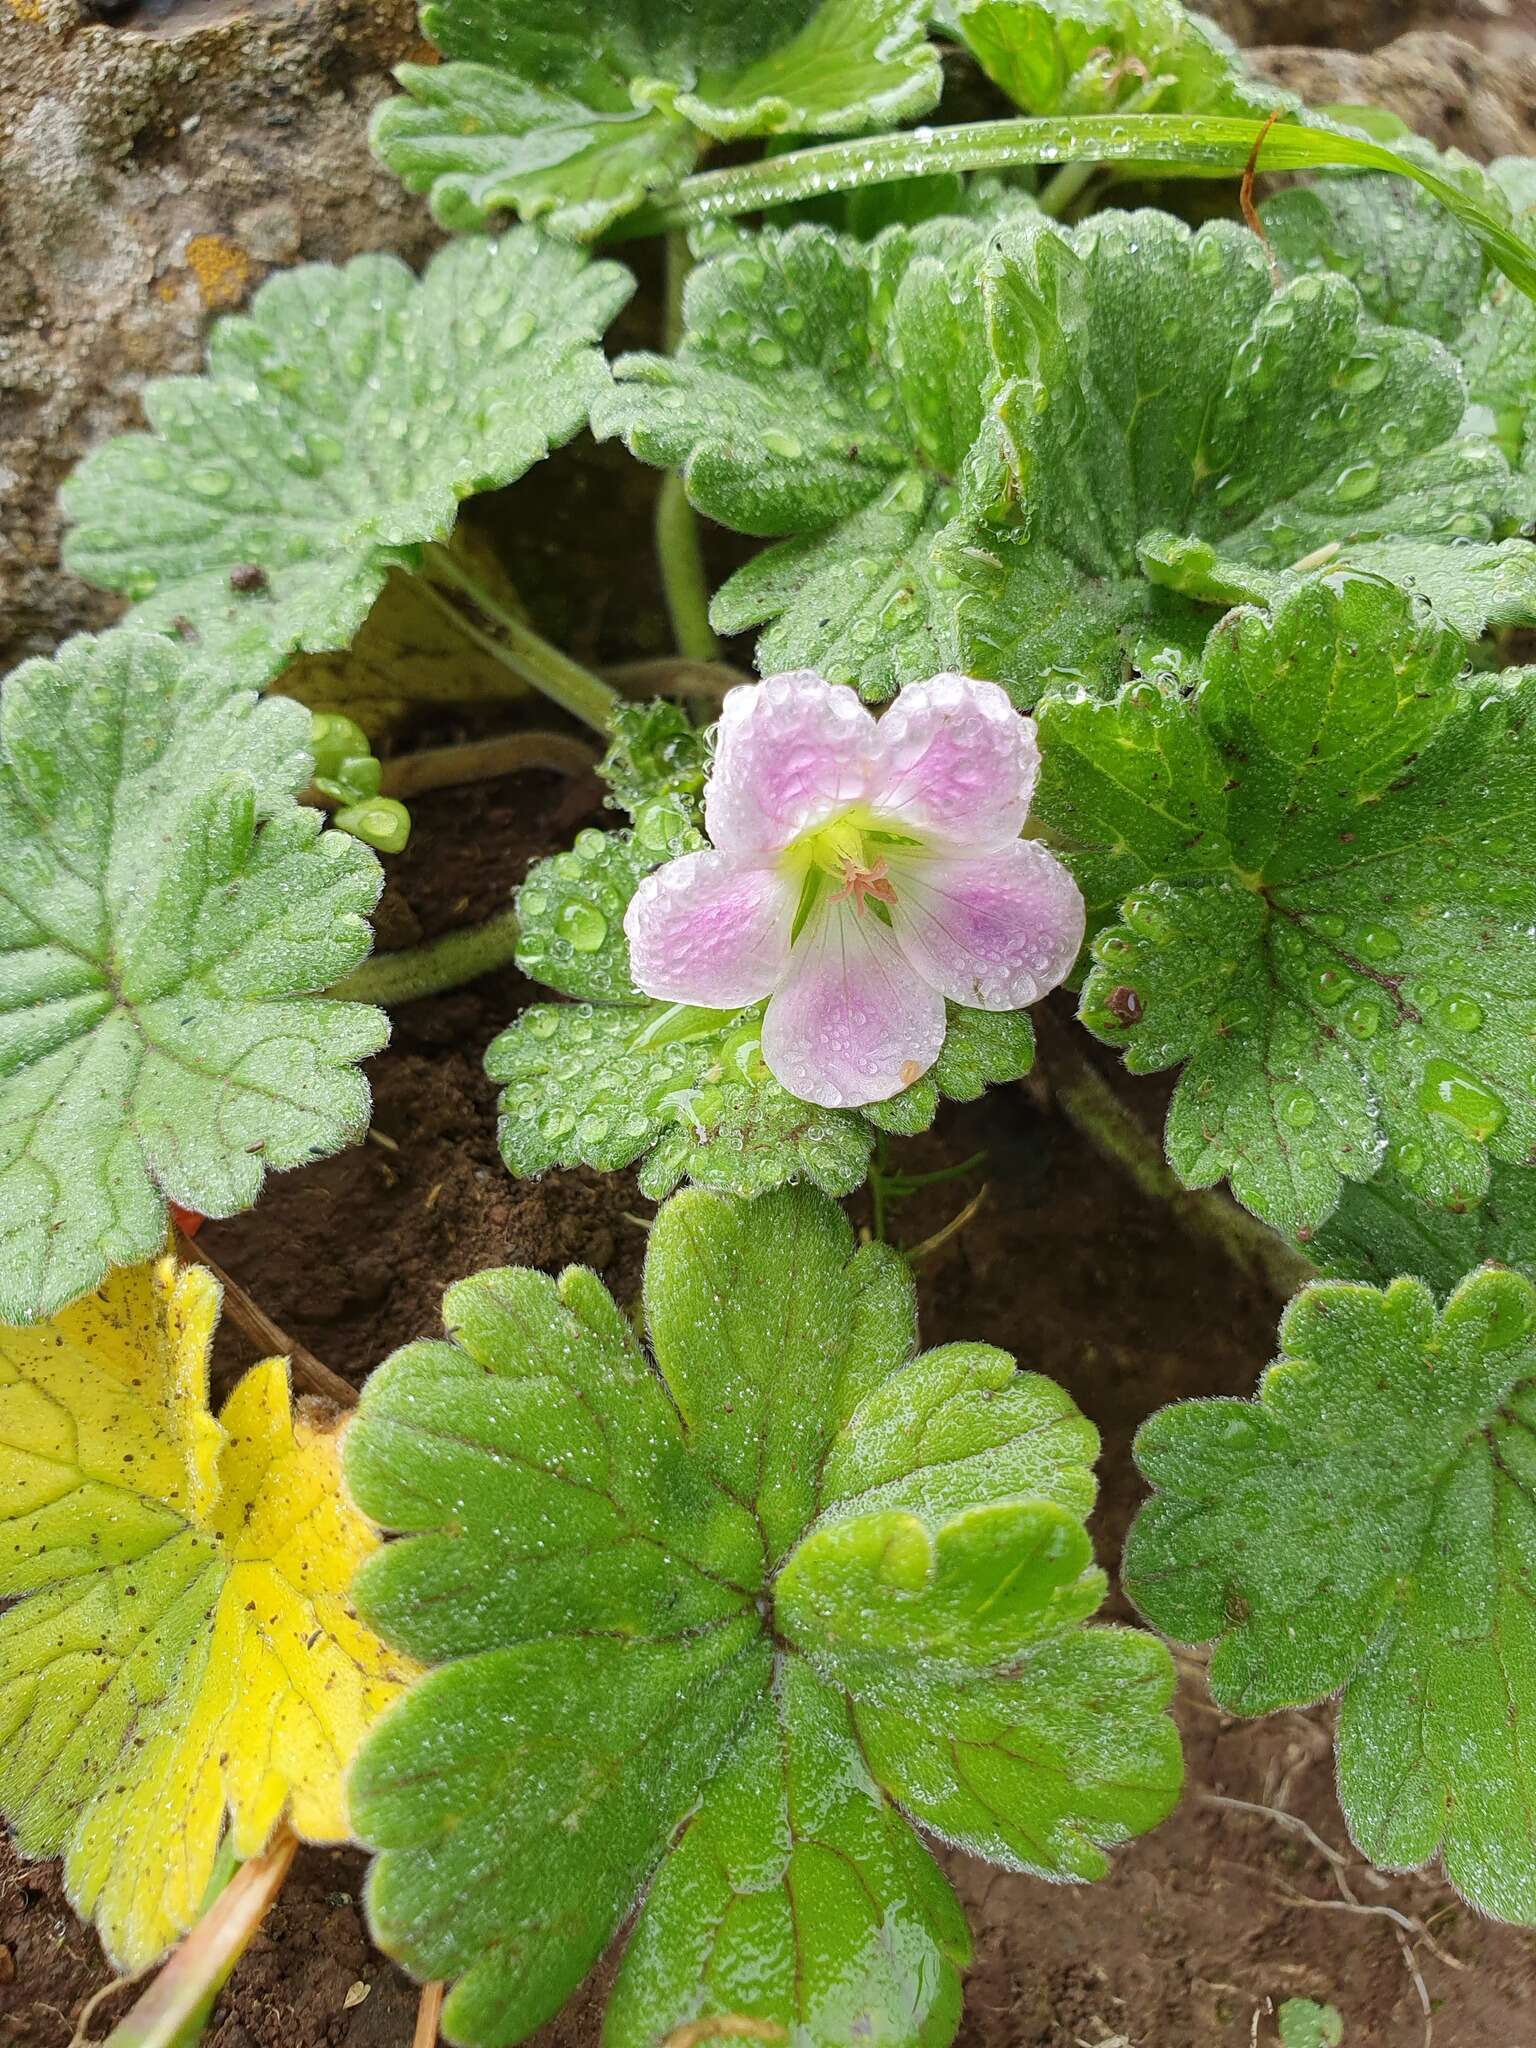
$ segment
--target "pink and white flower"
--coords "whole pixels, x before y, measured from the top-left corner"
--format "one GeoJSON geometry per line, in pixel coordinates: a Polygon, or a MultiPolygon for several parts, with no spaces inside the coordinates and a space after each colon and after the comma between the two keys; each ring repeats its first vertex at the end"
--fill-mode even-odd
{"type": "Polygon", "coordinates": [[[666,864],[643,880],[624,918],[636,986],[660,1000],[731,1010],[769,998],[760,1043],[765,1064],[787,1091],[822,1106],[855,1107],[891,1097],[920,1077],[936,1061],[946,1034],[945,1002],[997,1012],[1026,1007],[1064,979],[1078,954],[1086,927],[1083,898],[1069,873],[1042,844],[1020,838],[1040,767],[1036,731],[996,684],[948,673],[908,686],[877,722],[850,688],[798,670],[731,690],[724,701],[704,812],[711,847],[666,864]]]}

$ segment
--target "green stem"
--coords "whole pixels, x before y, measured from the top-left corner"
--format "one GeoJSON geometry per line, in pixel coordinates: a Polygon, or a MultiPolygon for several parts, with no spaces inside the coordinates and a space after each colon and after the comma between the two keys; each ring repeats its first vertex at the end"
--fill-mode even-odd
{"type": "Polygon", "coordinates": [[[1217,1192],[1184,1189],[1168,1166],[1160,1146],[1087,1058],[1075,1036],[1041,1009],[1035,1011],[1046,1077],[1057,1105],[1082,1136],[1150,1198],[1164,1202],[1187,1233],[1221,1251],[1241,1271],[1261,1278],[1284,1300],[1316,1276],[1315,1269],[1276,1232],[1217,1192]]]}
{"type": "Polygon", "coordinates": [[[757,162],[702,172],[683,180],[669,200],[631,214],[614,240],[679,228],[874,184],[930,174],[1073,162],[1113,163],[1123,171],[1159,164],[1198,173],[1241,173],[1257,151],[1257,165],[1268,172],[1341,167],[1384,170],[1410,178],[1432,194],[1477,237],[1500,271],[1536,299],[1536,250],[1526,245],[1498,215],[1430,169],[1362,136],[1297,125],[1226,116],[1123,113],[1072,117],[1019,118],[898,132],[814,146],[757,162]]]}
{"type": "Polygon", "coordinates": [[[1037,203],[1041,212],[1054,219],[1060,219],[1097,173],[1101,167],[1087,160],[1061,166],[1041,187],[1037,195],[1037,203]]]}
{"type": "MultiPolygon", "coordinates": [[[[692,660],[712,662],[720,658],[720,643],[708,620],[709,590],[698,525],[680,476],[670,471],[662,481],[656,504],[654,536],[665,601],[679,653],[692,660]]],[[[666,298],[665,345],[670,351],[676,348],[683,333],[683,290],[692,262],[685,234],[676,230],[666,236],[666,298]]]]}
{"type": "Polygon", "coordinates": [[[515,956],[519,933],[515,912],[510,906],[479,925],[460,929],[414,947],[374,955],[327,991],[332,998],[373,1003],[390,1008],[449,990],[511,963],[515,956]]]}
{"type": "Polygon", "coordinates": [[[427,545],[419,584],[473,642],[605,738],[609,734],[612,715],[623,699],[609,684],[571,659],[500,602],[467,571],[447,548],[433,542],[427,545]]]}

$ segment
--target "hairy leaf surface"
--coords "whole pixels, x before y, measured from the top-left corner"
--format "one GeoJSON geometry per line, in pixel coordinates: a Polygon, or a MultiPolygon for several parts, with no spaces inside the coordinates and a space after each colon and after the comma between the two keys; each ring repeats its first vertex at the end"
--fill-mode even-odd
{"type": "Polygon", "coordinates": [[[680,471],[692,503],[724,525],[778,542],[733,576],[716,597],[711,616],[723,631],[768,623],[757,647],[763,673],[804,665],[880,699],[915,675],[928,676],[948,667],[950,597],[933,582],[931,540],[954,513],[959,472],[981,428],[989,366],[975,283],[992,224],[986,219],[944,217],[860,243],[814,226],[764,232],[697,267],[687,283],[684,338],[675,356],[633,355],[619,359],[616,383],[593,412],[598,433],[620,433],[640,459],[680,471]]]}
{"type": "Polygon", "coordinates": [[[134,624],[196,635],[202,651],[257,687],[274,677],[292,654],[348,647],[394,569],[411,569],[424,542],[448,539],[462,498],[509,483],[580,430],[607,371],[594,344],[634,287],[627,271],[522,229],[495,240],[467,239],[438,253],[419,280],[394,257],[365,254],[342,268],[311,264],[270,278],[244,314],[213,326],[205,375],[152,381],[143,395],[151,432],[117,437],[90,454],[63,487],[63,505],[74,523],[64,559],[79,575],[135,599],[134,624]]]}
{"type": "Polygon", "coordinates": [[[1443,1300],[1470,1270],[1485,1262],[1517,1268],[1536,1280],[1536,1171],[1495,1161],[1486,1196],[1475,1208],[1447,1209],[1418,1199],[1391,1168],[1383,1168],[1371,1181],[1347,1186],[1339,1205],[1307,1247],[1309,1257],[1326,1275],[1384,1286],[1403,1274],[1423,1280],[1443,1300]]]}
{"type": "Polygon", "coordinates": [[[990,77],[1026,114],[1099,114],[1120,110],[1260,115],[1296,104],[1294,97],[1248,74],[1240,51],[1213,21],[1170,0],[951,0],[947,20],[990,77]]]}
{"type": "Polygon", "coordinates": [[[1225,222],[1195,232],[1162,213],[1102,214],[1074,231],[1017,211],[1000,221],[944,218],[858,243],[810,226],[764,233],[704,262],[688,281],[685,335],[674,357],[626,356],[593,413],[598,432],[620,432],[641,459],[679,470],[692,502],[722,524],[774,540],[718,592],[711,614],[723,631],[763,625],[756,656],[762,672],[807,665],[876,697],[947,667],[1003,681],[1024,706],[1052,687],[1112,688],[1168,646],[1195,653],[1218,605],[1277,591],[1318,558],[1380,570],[1423,591],[1461,631],[1536,617],[1536,552],[1507,533],[1517,496],[1501,449],[1463,427],[1466,393],[1455,358],[1428,335],[1373,323],[1353,286],[1340,276],[1301,276],[1277,294],[1255,237],[1225,222]]]}
{"type": "Polygon", "coordinates": [[[1526,933],[1536,914],[1530,722],[1536,703],[1536,671],[1462,681],[1463,643],[1395,587],[1349,572],[1294,589],[1270,613],[1235,611],[1213,632],[1194,693],[1143,681],[1104,703],[1082,695],[1043,706],[1041,815],[1060,838],[1092,908],[1113,921],[1095,939],[1081,1016],[1137,1073],[1183,1065],[1166,1126],[1169,1157],[1187,1186],[1229,1178],[1237,1196],[1278,1228],[1305,1238],[1336,1206],[1346,1181],[1368,1181],[1386,1158],[1415,1195],[1451,1207],[1477,1203],[1487,1187],[1491,1160],[1526,1161],[1536,1140],[1536,1088],[1529,1054],[1536,1025],[1536,963],[1526,933]]]}
{"type": "Polygon", "coordinates": [[[759,1195],[801,1175],[833,1196],[847,1195],[864,1181],[877,1129],[906,1134],[929,1127],[941,1096],[972,1101],[989,1085],[1021,1077],[1033,1064],[1033,1029],[1027,1012],[985,1012],[949,1005],[946,1043],[932,1070],[897,1096],[858,1112],[822,1108],[791,1095],[771,1076],[760,1054],[762,1004],[734,1013],[663,1004],[646,998],[633,984],[622,918],[639,879],[662,861],[702,843],[684,797],[673,792],[639,804],[633,833],[581,832],[570,850],[535,865],[518,895],[519,964],[526,973],[575,1000],[569,1005],[538,1004],[522,1012],[487,1050],[486,1071],[503,1085],[498,1133],[504,1161],[520,1179],[579,1162],[612,1172],[638,1161],[642,1191],[661,1200],[684,1179],[739,1196],[759,1195]]]}
{"type": "Polygon", "coordinates": [[[1338,1734],[1340,1794],[1351,1831],[1366,1856],[1387,1867],[1417,1867],[1438,1853],[1453,1884],[1479,1908],[1508,1920],[1536,1921],[1536,1771],[1522,1732],[1536,1706],[1533,1558],[1536,1554],[1536,1288],[1515,1273],[1484,1272],[1465,1279],[1441,1311],[1419,1281],[1398,1278],[1385,1292],[1339,1283],[1309,1287],[1289,1308],[1281,1328],[1282,1360],[1265,1375],[1257,1401],[1203,1400],[1168,1408],[1141,1428],[1136,1457],[1158,1492],[1135,1524],[1125,1557],[1126,1586],[1145,1614],[1181,1642],[1216,1640],[1209,1683],[1224,1707],[1249,1714],[1318,1701],[1343,1688],[1338,1734]]]}
{"type": "MultiPolygon", "coordinates": [[[[1422,190],[1396,177],[1371,175],[1331,179],[1276,195],[1263,211],[1280,260],[1295,273],[1334,271],[1355,279],[1372,313],[1382,321],[1431,333],[1446,342],[1461,362],[1478,430],[1495,439],[1518,474],[1510,514],[1524,524],[1536,518],[1536,305],[1487,261],[1481,245],[1422,190]]],[[[1450,152],[1437,165],[1479,196],[1490,209],[1523,218],[1531,203],[1521,183],[1521,160],[1509,159],[1486,169],[1450,152]]]]}
{"type": "Polygon", "coordinates": [[[62,1856],[70,1902],[96,1924],[109,1957],[127,1969],[150,1962],[197,1918],[225,1829],[239,1858],[257,1855],[281,1819],[310,1840],[337,1841],[350,1833],[341,1778],[364,1728],[414,1670],[357,1621],[346,1596],[353,1569],[379,1540],[341,1493],[336,1425],[317,1410],[292,1414],[285,1361],[270,1359],[244,1376],[216,1421],[207,1409],[208,1358],[220,1297],[211,1275],[167,1259],[114,1272],[103,1286],[39,1330],[0,1330],[0,1597],[15,1601],[0,1617],[0,1805],[24,1856],[62,1856]]]}
{"type": "Polygon", "coordinates": [[[698,0],[684,8],[642,8],[627,0],[579,0],[553,16],[542,0],[441,0],[422,9],[422,28],[446,61],[398,67],[406,97],[386,102],[373,120],[374,149],[413,191],[429,194],[434,214],[449,228],[476,228],[508,209],[575,238],[594,237],[650,196],[664,196],[691,170],[706,141],[769,134],[846,134],[891,125],[931,108],[941,91],[937,55],[925,38],[925,7],[914,0],[698,0]]]}
{"type": "Polygon", "coordinates": [[[386,1020],[372,1007],[311,999],[363,959],[382,876],[373,854],[292,798],[310,777],[309,713],[291,700],[256,701],[155,636],[126,631],[68,642],[55,660],[27,662],[8,676],[0,709],[0,1319],[20,1324],[44,1317],[95,1284],[109,1266],[149,1258],[164,1244],[167,1198],[206,1215],[226,1216],[255,1201],[266,1171],[305,1163],[362,1135],[370,1094],[356,1064],[384,1043],[386,1020]]]}
{"type": "Polygon", "coordinates": [[[1083,1527],[1097,1437],[1063,1393],[985,1345],[917,1354],[912,1284],[898,1256],[879,1244],[859,1251],[836,1205],[809,1190],[785,1190],[748,1205],[693,1190],[668,1203],[651,1230],[644,1297],[653,1360],[592,1273],[486,1272],[447,1294],[448,1342],[410,1345],[372,1376],[347,1447],[348,1478],[365,1508],[406,1533],[363,1570],[358,1599],[375,1626],[435,1668],[377,1730],[352,1775],[354,1814],[378,1855],[369,1895],[375,1933],[418,1974],[455,1978],[443,2019],[451,2037],[487,2048],[522,2038],[558,2010],[644,1894],[606,2025],[616,2043],[650,2044],[731,2013],[815,2048],[861,2039],[943,2048],[955,2032],[967,1938],[957,1905],[909,1820],[1011,1864],[1063,1879],[1100,1875],[1106,1848],[1162,1818],[1180,1782],[1167,1656],[1149,1636],[1082,1625],[1104,1592],[1083,1527]]]}

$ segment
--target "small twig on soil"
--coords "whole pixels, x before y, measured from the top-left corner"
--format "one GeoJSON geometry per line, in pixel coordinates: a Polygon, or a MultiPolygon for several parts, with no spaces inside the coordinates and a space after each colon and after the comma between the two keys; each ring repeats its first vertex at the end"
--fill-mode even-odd
{"type": "Polygon", "coordinates": [[[1202,1790],[1201,1797],[1209,1804],[1269,1819],[1301,1835],[1334,1866],[1346,1870],[1351,1866],[1349,1857],[1329,1844],[1302,1818],[1280,1808],[1202,1790]]]}
{"type": "Polygon", "coordinates": [[[979,1211],[989,1191],[990,1183],[983,1183],[975,1195],[953,1218],[936,1232],[916,1245],[902,1251],[907,1263],[916,1263],[935,1251],[966,1227],[979,1211]]]}
{"type": "Polygon", "coordinates": [[[478,925],[458,929],[416,946],[371,956],[327,992],[330,998],[395,1006],[450,990],[512,963],[520,936],[515,910],[510,906],[478,925]]]}
{"type": "Polygon", "coordinates": [[[89,2048],[89,2026],[99,2008],[117,1994],[139,1983],[157,1968],[161,1959],[157,1957],[135,1969],[112,1979],[89,1996],[80,2009],[74,2032],[67,2048],[89,2048]]]}
{"type": "Polygon", "coordinates": [[[1046,1078],[1057,1106],[1078,1131],[1106,1158],[1119,1167],[1144,1194],[1164,1202],[1187,1233],[1220,1249],[1242,1272],[1264,1280],[1279,1297],[1288,1298],[1317,1275],[1314,1268],[1275,1232],[1216,1191],[1183,1189],[1165,1160],[1160,1146],[1101,1076],[1067,1030],[1041,1004],[1034,1013],[1046,1078]]]}
{"type": "Polygon", "coordinates": [[[597,763],[597,750],[583,740],[563,734],[537,731],[510,733],[456,745],[438,747],[398,756],[382,762],[380,794],[403,800],[431,790],[487,781],[529,770],[545,770],[575,776],[591,771],[597,763]]]}
{"type": "Polygon", "coordinates": [[[357,1405],[357,1390],[285,1332],[205,1249],[178,1226],[176,1236],[181,1256],[205,1266],[220,1282],[225,1302],[236,1322],[266,1355],[286,1354],[294,1380],[304,1389],[346,1409],[357,1405]]]}
{"type": "Polygon", "coordinates": [[[722,2039],[782,2042],[787,2039],[787,2030],[780,2023],[734,2014],[727,2014],[687,2022],[675,2029],[664,2040],[661,2048],[701,2048],[701,2044],[722,2039]]]}
{"type": "Polygon", "coordinates": [[[297,1848],[297,1837],[285,1826],[280,1826],[267,1850],[243,1864],[212,1907],[178,1946],[154,1983],[103,2043],[101,2048],[171,2048],[180,2032],[228,1977],[279,1893],[297,1848]]]}
{"type": "Polygon", "coordinates": [[[1207,1803],[1269,1819],[1306,1839],[1331,1865],[1343,1899],[1339,1901],[1313,1899],[1296,1893],[1298,1901],[1328,1909],[1349,1908],[1363,1913],[1383,1915],[1426,1944],[1439,1961],[1458,1971],[1468,1966],[1440,1946],[1423,1921],[1390,1906],[1369,1904],[1359,1901],[1346,1874],[1353,1868],[1352,1859],[1322,1838],[1303,1818],[1281,1808],[1204,1791],[1201,1796],[1207,1803]]]}
{"type": "Polygon", "coordinates": [[[444,2000],[445,1986],[443,1980],[431,1980],[422,1987],[413,2037],[412,2048],[436,2048],[439,2038],[440,2019],[444,2000]]]}
{"type": "Polygon", "coordinates": [[[1438,1944],[1422,1921],[1389,1905],[1363,1902],[1353,1897],[1345,1899],[1320,1899],[1277,1883],[1276,1888],[1293,1903],[1309,1908],[1383,1917],[1389,1920],[1404,1937],[1410,1936],[1422,1940],[1440,1962],[1459,1971],[1468,1967],[1463,1961],[1452,1956],[1438,1944]]]}

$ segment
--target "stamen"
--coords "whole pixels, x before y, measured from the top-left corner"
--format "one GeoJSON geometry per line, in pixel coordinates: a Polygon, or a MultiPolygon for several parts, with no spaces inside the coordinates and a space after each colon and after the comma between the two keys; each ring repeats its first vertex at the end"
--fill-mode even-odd
{"type": "Polygon", "coordinates": [[[857,914],[862,915],[868,902],[873,901],[893,906],[898,902],[895,887],[889,877],[886,859],[882,858],[869,866],[845,854],[842,863],[843,884],[831,900],[835,902],[851,897],[857,914]]]}

